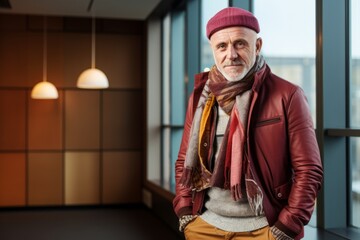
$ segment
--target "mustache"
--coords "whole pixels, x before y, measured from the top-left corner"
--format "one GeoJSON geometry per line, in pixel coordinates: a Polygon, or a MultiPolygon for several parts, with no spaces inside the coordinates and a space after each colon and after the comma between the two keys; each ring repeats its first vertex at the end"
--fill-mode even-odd
{"type": "Polygon", "coordinates": [[[240,60],[236,60],[234,61],[228,60],[230,61],[226,61],[224,64],[224,67],[231,66],[239,66],[244,64],[244,62],[240,60]]]}

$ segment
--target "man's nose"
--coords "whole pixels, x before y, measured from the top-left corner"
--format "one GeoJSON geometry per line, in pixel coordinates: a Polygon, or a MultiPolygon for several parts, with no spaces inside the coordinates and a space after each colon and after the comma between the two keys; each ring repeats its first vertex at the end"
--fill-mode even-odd
{"type": "Polygon", "coordinates": [[[236,59],[238,56],[238,55],[235,49],[231,44],[228,49],[227,57],[232,60],[236,59]]]}

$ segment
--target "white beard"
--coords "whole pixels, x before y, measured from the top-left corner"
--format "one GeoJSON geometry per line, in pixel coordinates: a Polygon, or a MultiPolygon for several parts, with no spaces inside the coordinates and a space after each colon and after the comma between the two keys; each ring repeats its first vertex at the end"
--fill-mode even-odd
{"type": "Polygon", "coordinates": [[[236,75],[232,77],[224,71],[222,70],[224,69],[220,69],[216,64],[217,68],[226,79],[227,80],[231,82],[234,82],[242,80],[246,75],[248,73],[244,71],[243,72],[236,75]]]}

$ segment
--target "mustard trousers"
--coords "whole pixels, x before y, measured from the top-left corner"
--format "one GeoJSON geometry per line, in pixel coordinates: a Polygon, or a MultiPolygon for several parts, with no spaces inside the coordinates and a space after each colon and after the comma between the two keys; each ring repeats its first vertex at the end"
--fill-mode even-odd
{"type": "Polygon", "coordinates": [[[255,240],[253,239],[260,240],[275,240],[271,233],[269,225],[257,230],[249,232],[230,232],[219,229],[209,224],[203,220],[199,216],[197,218],[188,224],[184,229],[184,233],[186,240],[255,240]]]}

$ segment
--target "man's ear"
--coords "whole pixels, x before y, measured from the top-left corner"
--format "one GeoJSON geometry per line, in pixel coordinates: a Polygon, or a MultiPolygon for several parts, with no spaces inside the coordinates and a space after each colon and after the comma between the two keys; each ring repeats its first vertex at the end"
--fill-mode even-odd
{"type": "Polygon", "coordinates": [[[256,55],[259,55],[262,47],[262,39],[260,36],[258,39],[257,37],[256,44],[256,55]]]}

